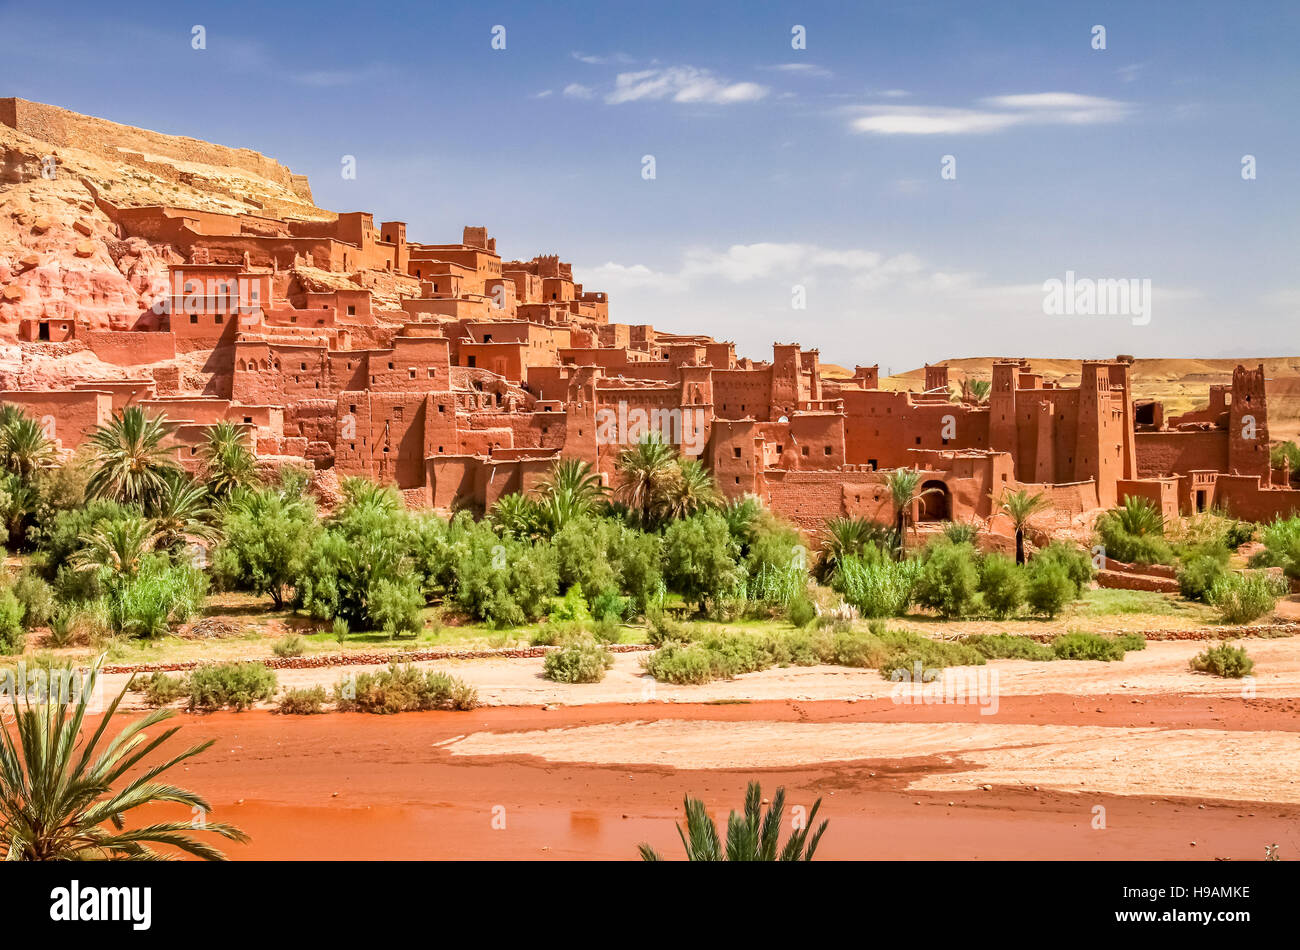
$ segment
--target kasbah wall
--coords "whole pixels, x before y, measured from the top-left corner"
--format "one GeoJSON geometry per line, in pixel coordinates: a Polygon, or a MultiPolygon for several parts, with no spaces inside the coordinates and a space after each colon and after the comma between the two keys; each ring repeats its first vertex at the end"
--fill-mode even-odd
{"type": "MultiPolygon", "coordinates": [[[[891,468],[917,468],[930,491],[914,513],[920,521],[983,520],[995,533],[1009,530],[996,513],[1002,493],[1026,486],[1048,494],[1057,526],[1065,527],[1132,494],[1149,498],[1170,515],[1218,506],[1255,521],[1300,511],[1300,494],[1269,468],[1267,390],[1263,367],[1237,366],[1231,385],[1210,387],[1208,408],[1166,419],[1161,405],[1144,403],[1139,419],[1130,390],[1130,359],[1082,362],[1078,388],[1057,387],[1020,358],[995,362],[987,401],[953,395],[946,365],[927,366],[921,391],[881,391],[878,366],[858,367],[849,379],[822,376],[818,351],[776,342],[770,362],[740,358],[728,342],[611,322],[608,296],[575,282],[571,265],[552,254],[505,261],[485,227],[465,227],[458,243],[423,244],[407,239],[406,224],[352,211],[324,220],[117,204],[92,187],[94,212],[110,240],[150,248],[167,276],[136,312],[53,312],[28,304],[8,316],[0,295],[0,330],[33,360],[85,351],[117,373],[0,393],[38,419],[62,450],[73,451],[117,409],[136,403],[178,424],[177,457],[194,468],[202,427],[224,418],[245,426],[260,458],[394,483],[412,505],[485,510],[505,493],[531,489],[562,455],[586,459],[613,483],[618,453],[652,428],[709,466],[727,498],[754,495],[810,533],[838,514],[893,520],[884,478],[891,468]]],[[[273,176],[309,201],[307,181],[252,153],[230,151],[229,158],[273,176]]],[[[34,122],[38,112],[0,109],[0,123],[34,122]]]]}

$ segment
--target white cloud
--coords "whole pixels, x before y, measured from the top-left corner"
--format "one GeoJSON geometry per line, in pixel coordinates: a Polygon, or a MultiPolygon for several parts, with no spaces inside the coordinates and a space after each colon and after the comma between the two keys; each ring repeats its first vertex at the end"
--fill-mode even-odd
{"type": "Polygon", "coordinates": [[[1130,105],[1120,101],[1071,93],[1050,92],[989,97],[980,100],[980,108],[960,108],[933,106],[863,106],[851,110],[850,129],[857,132],[888,135],[982,134],[1000,131],[1014,126],[1030,124],[1095,124],[1121,121],[1132,112],[1130,105]]]}
{"type": "Polygon", "coordinates": [[[801,75],[819,78],[827,78],[833,75],[831,70],[814,64],[800,63],[782,63],[762,68],[796,75],[801,75]]]}
{"type": "Polygon", "coordinates": [[[574,59],[589,65],[629,65],[636,61],[625,53],[616,53],[605,56],[581,53],[576,51],[571,54],[574,59]]]}
{"type": "Polygon", "coordinates": [[[718,77],[709,70],[686,66],[678,66],[621,73],[616,76],[614,89],[605,95],[604,101],[610,105],[645,100],[668,100],[679,103],[731,104],[758,100],[766,96],[770,90],[762,85],[750,82],[734,82],[718,77]]]}
{"type": "Polygon", "coordinates": [[[563,90],[564,95],[571,98],[586,99],[594,98],[595,90],[588,86],[577,83],[570,83],[563,90]]]}
{"type": "Polygon", "coordinates": [[[553,94],[553,89],[545,89],[531,95],[530,98],[538,99],[547,98],[553,94]]]}

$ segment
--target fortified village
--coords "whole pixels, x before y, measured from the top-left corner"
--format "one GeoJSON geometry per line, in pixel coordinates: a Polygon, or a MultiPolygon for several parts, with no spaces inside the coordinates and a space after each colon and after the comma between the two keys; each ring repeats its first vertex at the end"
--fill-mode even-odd
{"type": "Polygon", "coordinates": [[[777,342],[768,361],[738,356],[732,343],[612,321],[607,294],[575,282],[572,266],[553,254],[505,260],[485,227],[467,226],[454,244],[410,240],[405,223],[317,209],[305,178],[254,152],[148,132],[22,100],[0,98],[0,181],[11,196],[0,204],[0,237],[18,256],[0,259],[0,397],[39,419],[61,450],[72,453],[118,409],[135,404],[174,423],[178,458],[195,467],[205,427],[225,419],[245,426],[261,462],[310,466],[323,479],[357,474],[398,486],[411,506],[484,511],[507,493],[529,490],[561,456],[585,459],[611,479],[619,452],[652,430],[705,462],[728,497],[752,494],[811,534],[837,514],[893,519],[883,472],[900,467],[920,469],[931,492],[919,502],[918,521],[994,519],[1002,492],[1025,486],[1047,493],[1061,529],[1134,495],[1150,498],[1169,516],[1216,507],[1257,522],[1300,512],[1300,491],[1289,488],[1289,472],[1269,470],[1268,394],[1263,366],[1237,366],[1230,384],[1210,386],[1207,408],[1166,417],[1162,403],[1133,397],[1130,358],[1083,362],[1078,387],[1055,385],[1023,358],[996,361],[988,394],[954,388],[946,365],[926,366],[922,392],[881,390],[877,366],[858,366],[852,375],[824,376],[817,351],[777,342]]]}

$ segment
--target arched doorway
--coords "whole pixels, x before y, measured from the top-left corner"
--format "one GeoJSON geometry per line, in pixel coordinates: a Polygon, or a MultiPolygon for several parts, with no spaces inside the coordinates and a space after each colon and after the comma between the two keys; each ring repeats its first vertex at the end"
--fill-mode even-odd
{"type": "Polygon", "coordinates": [[[951,495],[945,483],[939,480],[928,480],[921,485],[923,494],[918,503],[918,521],[922,522],[945,521],[951,520],[951,495]]]}

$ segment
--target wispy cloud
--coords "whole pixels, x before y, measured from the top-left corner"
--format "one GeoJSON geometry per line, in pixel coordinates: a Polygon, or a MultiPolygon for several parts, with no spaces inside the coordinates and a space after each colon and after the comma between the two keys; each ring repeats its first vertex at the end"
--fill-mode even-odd
{"type": "Polygon", "coordinates": [[[735,82],[719,77],[709,70],[688,66],[676,66],[617,74],[613,89],[605,95],[604,100],[609,105],[648,100],[667,100],[679,103],[729,104],[756,101],[768,95],[770,88],[754,82],[735,82]]]}
{"type": "Polygon", "coordinates": [[[563,94],[567,97],[581,99],[590,99],[595,97],[595,90],[588,86],[578,83],[570,83],[564,87],[563,94]]]}
{"type": "Polygon", "coordinates": [[[571,54],[574,59],[589,65],[629,65],[636,62],[633,58],[621,52],[607,55],[601,55],[587,54],[575,51],[571,54]]]}
{"type": "Polygon", "coordinates": [[[849,127],[854,132],[886,135],[985,134],[1027,124],[1085,125],[1118,122],[1130,115],[1133,109],[1127,102],[1060,91],[987,97],[978,101],[978,107],[906,106],[862,106],[851,109],[849,127]]]}
{"type": "Polygon", "coordinates": [[[831,70],[818,65],[805,63],[781,63],[761,68],[767,70],[776,71],[792,75],[819,78],[830,78],[833,74],[831,70]]]}

